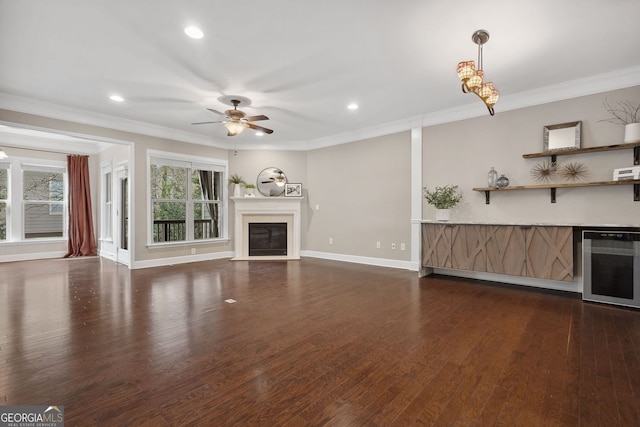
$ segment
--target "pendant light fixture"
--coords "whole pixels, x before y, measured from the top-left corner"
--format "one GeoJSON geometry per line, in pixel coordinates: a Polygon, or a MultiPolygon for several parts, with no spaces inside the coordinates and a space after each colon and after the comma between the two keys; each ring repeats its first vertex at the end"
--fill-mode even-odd
{"type": "Polygon", "coordinates": [[[472,61],[463,61],[458,64],[457,69],[458,76],[462,82],[462,89],[463,93],[473,93],[480,97],[487,107],[491,116],[495,114],[493,106],[497,103],[499,96],[499,91],[495,89],[492,82],[484,83],[483,56],[483,45],[489,40],[489,33],[485,30],[480,29],[473,33],[472,37],[472,41],[478,45],[478,54],[477,65],[472,61]]]}

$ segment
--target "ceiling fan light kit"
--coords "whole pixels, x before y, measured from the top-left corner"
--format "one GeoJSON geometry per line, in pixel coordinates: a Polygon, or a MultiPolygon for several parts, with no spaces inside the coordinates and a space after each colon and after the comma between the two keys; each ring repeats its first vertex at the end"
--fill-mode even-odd
{"type": "MultiPolygon", "coordinates": [[[[225,120],[221,121],[213,121],[192,123],[192,125],[209,124],[224,124],[228,132],[226,136],[235,136],[243,132],[245,128],[249,128],[259,132],[270,134],[272,134],[273,130],[253,124],[252,122],[264,120],[269,120],[268,116],[262,115],[251,116],[247,117],[243,111],[237,109],[238,105],[243,101],[248,104],[250,104],[249,98],[237,97],[238,99],[229,99],[228,102],[233,105],[233,109],[227,110],[223,113],[207,107],[207,110],[214,113],[225,117],[225,120]]],[[[226,97],[222,97],[225,98],[223,102],[227,103],[226,97]]]]}
{"type": "Polygon", "coordinates": [[[228,131],[228,136],[234,136],[241,133],[244,129],[245,128],[243,124],[238,121],[230,121],[224,124],[228,131]]]}
{"type": "Polygon", "coordinates": [[[478,54],[477,67],[473,60],[460,62],[457,67],[457,73],[462,83],[462,89],[463,93],[474,93],[485,103],[491,116],[495,114],[493,106],[497,103],[499,96],[499,91],[494,87],[492,82],[484,83],[483,56],[483,45],[489,40],[489,33],[485,30],[480,29],[474,32],[472,36],[472,41],[478,45],[478,54]]]}

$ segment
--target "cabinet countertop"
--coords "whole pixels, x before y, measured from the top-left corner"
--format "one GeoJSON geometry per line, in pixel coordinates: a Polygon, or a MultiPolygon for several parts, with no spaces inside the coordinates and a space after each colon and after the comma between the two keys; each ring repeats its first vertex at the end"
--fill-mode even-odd
{"type": "Polygon", "coordinates": [[[640,228],[640,224],[630,225],[632,224],[604,224],[582,223],[541,223],[509,222],[489,222],[467,221],[447,221],[427,220],[423,219],[418,221],[423,224],[463,225],[494,225],[517,226],[550,226],[548,227],[557,226],[578,227],[609,228],[617,227],[632,228],[640,228]]]}

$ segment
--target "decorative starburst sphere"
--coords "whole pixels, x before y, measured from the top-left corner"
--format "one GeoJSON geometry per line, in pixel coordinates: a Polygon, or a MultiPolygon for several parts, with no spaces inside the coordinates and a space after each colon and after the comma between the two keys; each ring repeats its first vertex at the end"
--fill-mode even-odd
{"type": "Polygon", "coordinates": [[[556,163],[551,161],[547,161],[545,162],[536,164],[531,171],[531,177],[535,180],[539,182],[547,182],[552,179],[556,172],[556,163]]]}

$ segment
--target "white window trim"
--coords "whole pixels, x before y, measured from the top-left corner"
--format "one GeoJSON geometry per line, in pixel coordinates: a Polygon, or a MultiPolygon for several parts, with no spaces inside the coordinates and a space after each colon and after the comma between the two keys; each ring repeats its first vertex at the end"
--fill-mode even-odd
{"type": "MultiPolygon", "coordinates": [[[[29,244],[40,244],[44,242],[50,243],[67,241],[68,235],[68,180],[67,165],[65,161],[52,160],[17,157],[13,157],[2,161],[3,165],[7,166],[8,189],[7,210],[7,240],[0,241],[0,245],[14,245],[18,243],[29,244]],[[23,191],[24,187],[23,174],[24,170],[62,173],[64,185],[63,218],[63,233],[62,237],[29,238],[29,239],[24,238],[24,205],[26,201],[30,203],[34,201],[23,200],[23,191]]],[[[46,204],[51,202],[44,201],[46,204]]],[[[54,203],[61,203],[57,201],[54,203]]]]}
{"type": "Polygon", "coordinates": [[[5,161],[0,161],[0,169],[6,170],[6,175],[7,199],[0,199],[0,202],[5,205],[5,218],[6,222],[5,239],[0,241],[0,243],[5,243],[9,241],[11,234],[11,229],[10,231],[11,224],[9,216],[10,212],[10,200],[12,192],[11,189],[11,162],[5,161]]]}
{"type": "MultiPolygon", "coordinates": [[[[228,175],[228,160],[200,157],[176,153],[153,150],[147,150],[147,160],[146,175],[147,186],[146,190],[147,200],[147,210],[146,214],[147,222],[147,248],[155,248],[175,246],[182,246],[207,243],[225,243],[229,241],[228,232],[228,193],[226,184],[222,186],[221,209],[223,216],[221,224],[222,237],[209,239],[188,240],[175,242],[153,242],[153,208],[151,194],[151,187],[150,170],[152,164],[158,164],[170,166],[185,167],[192,169],[209,170],[223,172],[223,182],[226,182],[228,175]]],[[[190,189],[190,180],[187,180],[188,192],[190,189]]],[[[187,205],[187,222],[189,217],[189,210],[187,205]]]]}
{"type": "Polygon", "coordinates": [[[113,165],[111,160],[106,160],[101,163],[101,173],[100,177],[101,187],[101,199],[100,204],[101,208],[100,235],[100,240],[107,242],[113,242],[113,229],[115,216],[113,199],[114,181],[113,165]],[[111,174],[111,184],[110,188],[111,192],[110,202],[107,202],[106,196],[107,196],[106,180],[107,174],[111,174]],[[107,216],[106,214],[108,210],[112,211],[108,218],[112,221],[108,228],[111,233],[107,233],[107,225],[105,219],[107,216]]]}

